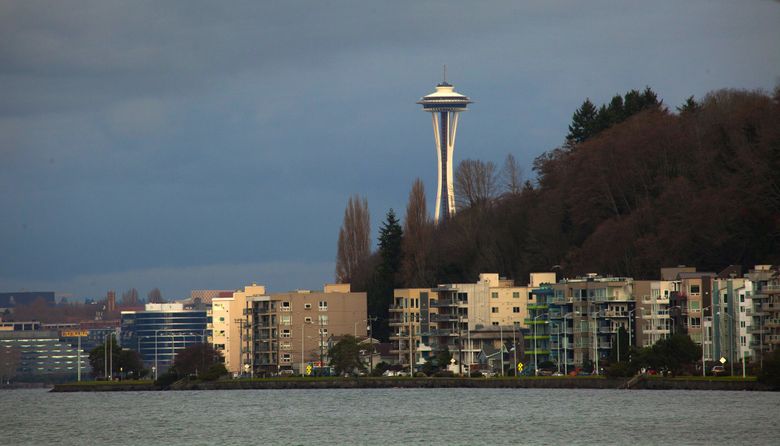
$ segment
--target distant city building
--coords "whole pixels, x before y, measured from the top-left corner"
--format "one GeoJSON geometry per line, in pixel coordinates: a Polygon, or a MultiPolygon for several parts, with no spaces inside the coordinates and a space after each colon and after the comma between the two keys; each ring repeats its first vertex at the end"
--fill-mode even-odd
{"type": "Polygon", "coordinates": [[[55,293],[50,291],[44,291],[40,292],[6,292],[0,293],[0,315],[7,310],[13,312],[13,308],[19,305],[29,305],[40,299],[48,305],[53,305],[56,303],[55,298],[55,293]]]}
{"type": "Polygon", "coordinates": [[[469,103],[473,103],[469,98],[461,94],[454,92],[454,87],[445,80],[436,86],[436,91],[420,99],[417,103],[423,105],[423,111],[431,113],[432,118],[437,157],[437,169],[438,173],[437,194],[434,219],[437,223],[446,220],[456,212],[453,182],[453,157],[459,113],[466,110],[469,103]]]}
{"type": "Polygon", "coordinates": [[[252,284],[223,297],[214,296],[210,297],[212,308],[213,334],[213,347],[223,355],[226,369],[234,374],[243,373],[244,365],[250,363],[250,357],[242,353],[242,349],[247,350],[251,337],[251,330],[249,329],[247,316],[250,312],[249,299],[266,295],[265,286],[256,284],[252,284]]]}
{"type": "Polygon", "coordinates": [[[60,340],[59,331],[43,330],[23,330],[0,330],[0,357],[3,361],[3,370],[13,370],[12,373],[5,372],[7,380],[28,381],[59,381],[74,380],[77,376],[80,362],[82,377],[89,373],[88,356],[83,353],[79,354],[78,350],[67,343],[60,340]]]}
{"type": "Polygon", "coordinates": [[[125,348],[138,351],[142,356],[145,366],[150,368],[154,367],[158,374],[166,370],[172,365],[177,353],[196,343],[204,342],[211,342],[211,321],[208,312],[204,310],[186,310],[181,303],[151,303],[146,305],[144,311],[121,311],[121,346],[125,348]]]}

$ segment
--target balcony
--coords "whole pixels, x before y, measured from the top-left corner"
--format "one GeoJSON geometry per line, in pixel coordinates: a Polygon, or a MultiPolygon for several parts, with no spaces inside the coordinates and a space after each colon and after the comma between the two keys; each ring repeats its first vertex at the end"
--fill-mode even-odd
{"type": "MultiPolygon", "coordinates": [[[[458,322],[459,316],[455,314],[434,314],[429,314],[430,322],[458,322]]],[[[462,315],[461,318],[462,321],[462,315]]]]}
{"type": "Polygon", "coordinates": [[[626,318],[629,316],[628,311],[619,311],[615,310],[609,311],[609,310],[604,313],[604,317],[609,318],[626,318]]]}
{"type": "Polygon", "coordinates": [[[546,304],[531,304],[527,305],[527,307],[528,310],[544,310],[548,309],[548,305],[546,304]]]}
{"type": "Polygon", "coordinates": [[[401,305],[390,305],[389,307],[389,311],[392,312],[402,312],[404,309],[405,308],[401,305]]]}
{"type": "Polygon", "coordinates": [[[529,325],[541,325],[549,323],[549,321],[544,319],[535,319],[527,318],[525,319],[524,320],[524,324],[529,325]]]}
{"type": "Polygon", "coordinates": [[[533,349],[529,349],[531,350],[526,350],[525,353],[527,355],[548,355],[550,354],[550,350],[545,350],[539,349],[535,350],[533,349]]]}
{"type": "Polygon", "coordinates": [[[433,329],[426,333],[427,336],[456,336],[457,334],[458,333],[454,330],[448,329],[433,329]]]}
{"type": "Polygon", "coordinates": [[[547,340],[551,337],[548,335],[528,335],[530,336],[525,336],[524,339],[531,340],[547,340]]]}

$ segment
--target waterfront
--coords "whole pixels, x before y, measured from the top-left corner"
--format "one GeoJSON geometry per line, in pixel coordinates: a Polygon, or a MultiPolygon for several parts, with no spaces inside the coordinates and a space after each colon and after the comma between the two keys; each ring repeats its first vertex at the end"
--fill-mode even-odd
{"type": "Polygon", "coordinates": [[[358,444],[652,444],[774,444],[780,432],[776,419],[780,393],[759,392],[643,391],[568,389],[431,389],[190,391],[174,392],[50,393],[41,389],[0,391],[0,410],[4,422],[3,435],[12,445],[73,444],[135,445],[358,444]]]}

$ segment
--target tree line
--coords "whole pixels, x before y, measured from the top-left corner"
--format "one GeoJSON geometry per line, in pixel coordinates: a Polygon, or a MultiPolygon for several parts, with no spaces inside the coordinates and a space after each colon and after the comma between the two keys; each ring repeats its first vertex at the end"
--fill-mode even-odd
{"type": "Polygon", "coordinates": [[[698,100],[691,96],[672,112],[651,89],[632,90],[598,107],[588,99],[573,113],[568,136],[561,146],[540,154],[533,162],[533,178],[525,179],[512,154],[500,169],[490,161],[464,160],[457,167],[454,179],[458,213],[444,224],[433,225],[426,208],[424,186],[418,178],[412,186],[402,223],[391,208],[382,222],[377,250],[372,252],[367,200],[357,196],[350,199],[338,241],[337,280],[352,283],[354,290],[368,292],[369,312],[381,319],[376,334],[384,337],[390,332],[386,324],[393,288],[434,286],[438,283],[475,281],[480,272],[490,271],[522,281],[530,272],[557,269],[567,277],[594,271],[643,279],[657,278],[660,266],[686,264],[716,271],[728,264],[780,263],[780,86],[771,94],[761,91],[717,90],[698,100]]]}

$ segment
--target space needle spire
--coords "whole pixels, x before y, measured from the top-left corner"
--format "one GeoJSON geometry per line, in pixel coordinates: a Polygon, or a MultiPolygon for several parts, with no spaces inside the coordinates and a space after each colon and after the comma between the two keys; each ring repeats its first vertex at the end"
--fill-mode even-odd
{"type": "Polygon", "coordinates": [[[438,223],[446,220],[456,212],[453,182],[453,156],[459,113],[466,110],[468,104],[473,103],[469,98],[454,91],[454,87],[446,81],[446,66],[445,64],[443,81],[436,86],[436,91],[421,98],[417,103],[423,105],[423,111],[430,112],[432,117],[437,157],[438,183],[435,210],[435,222],[438,223]]]}

